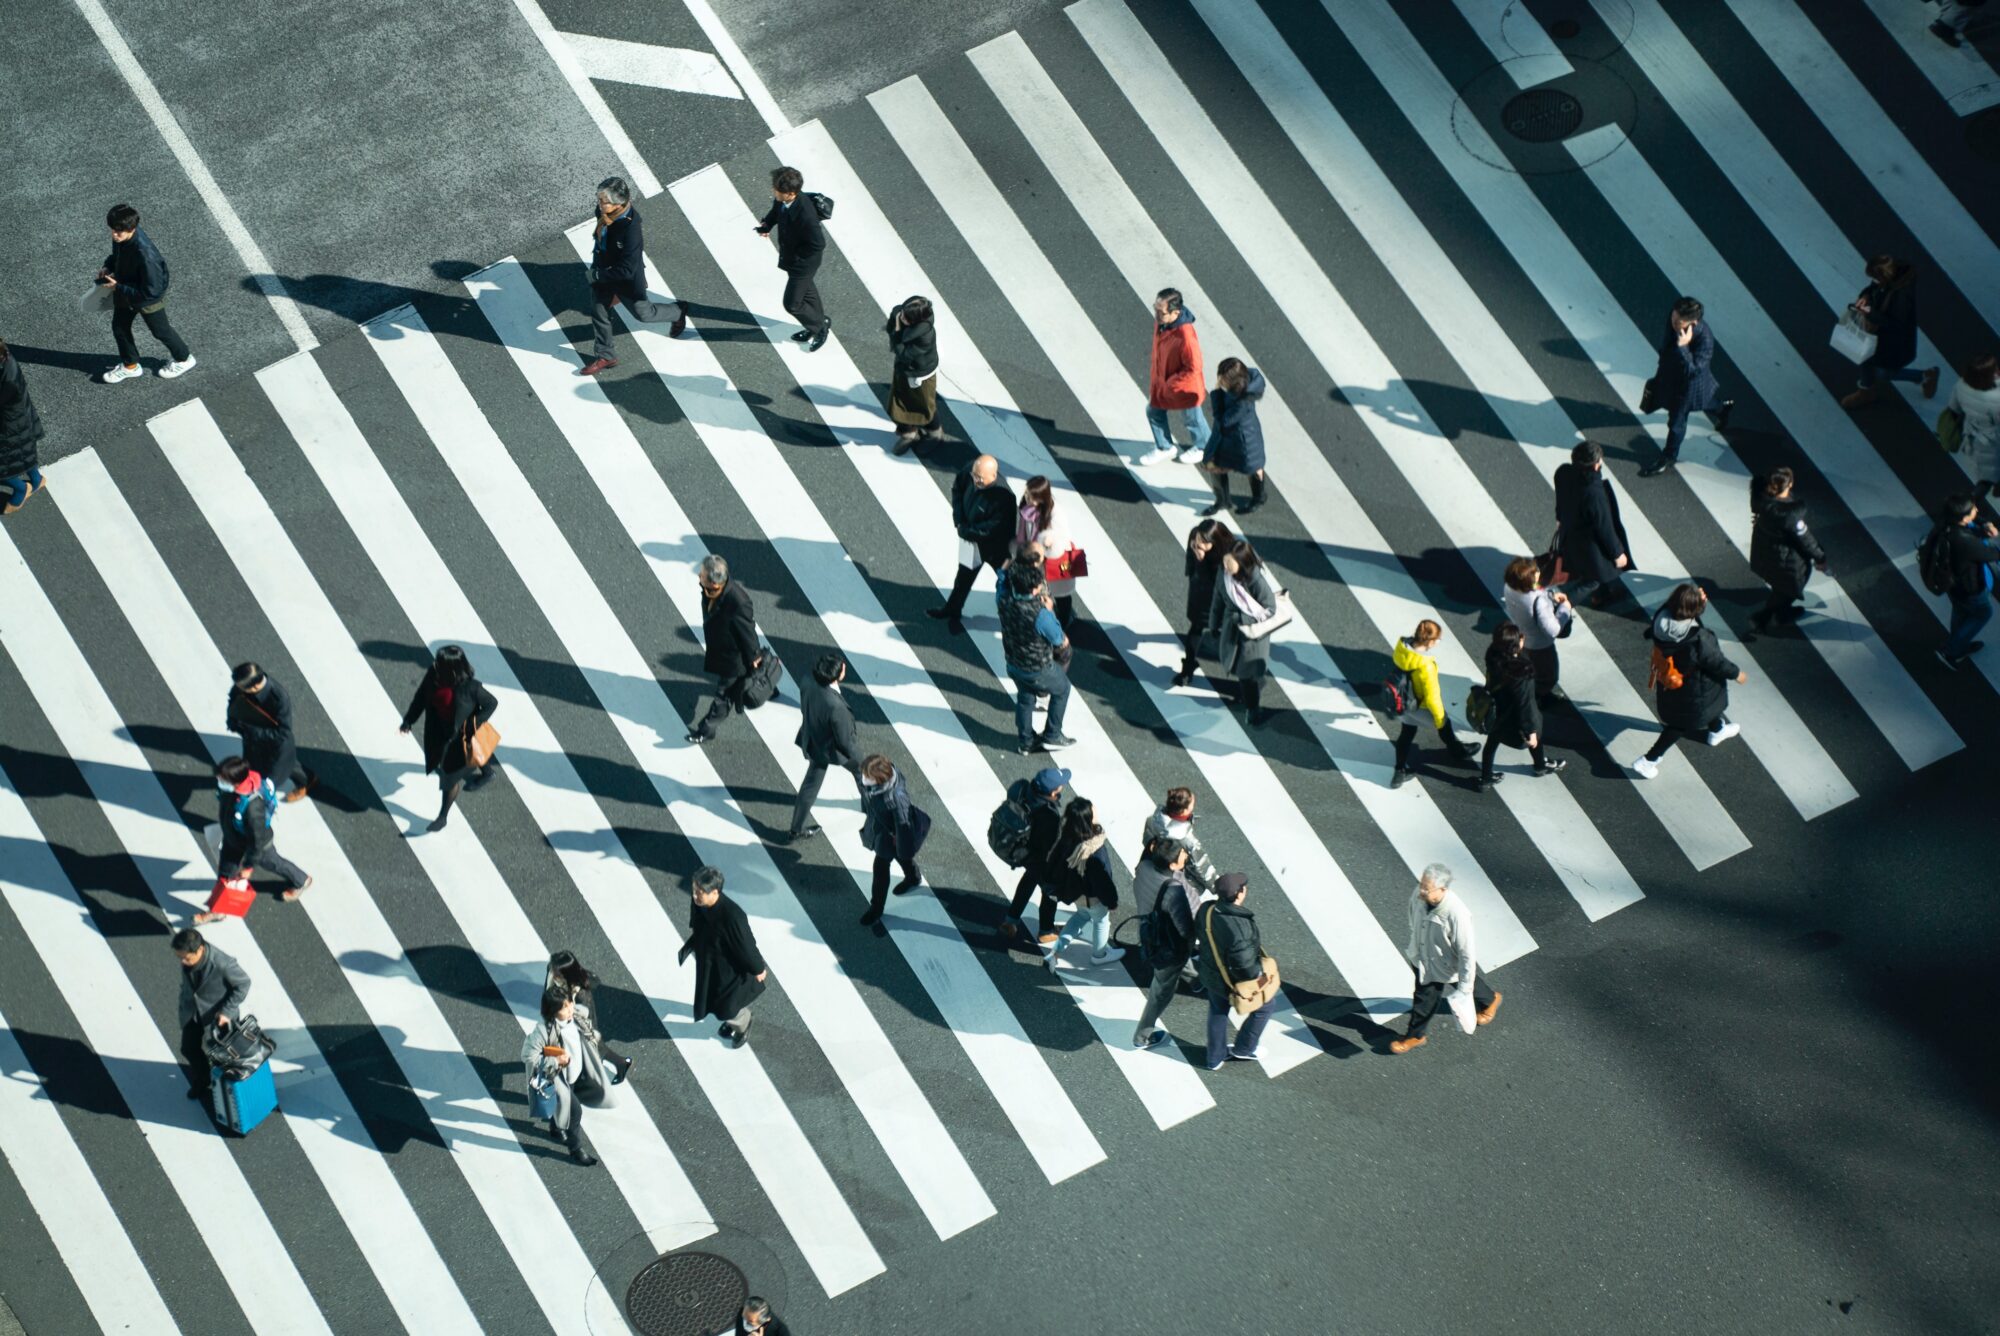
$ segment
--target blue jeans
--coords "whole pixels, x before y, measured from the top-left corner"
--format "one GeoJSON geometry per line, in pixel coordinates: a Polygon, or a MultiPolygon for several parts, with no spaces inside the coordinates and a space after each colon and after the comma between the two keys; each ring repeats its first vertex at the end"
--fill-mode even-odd
{"type": "Polygon", "coordinates": [[[1863,388],[1870,387],[1879,380],[1902,381],[1921,384],[1926,372],[1909,365],[1896,368],[1891,368],[1868,362],[1858,366],[1858,385],[1863,388]]]}
{"type": "Polygon", "coordinates": [[[1176,413],[1182,415],[1191,446],[1198,451],[1205,452],[1211,435],[1211,427],[1200,407],[1171,410],[1149,405],[1145,413],[1152,431],[1156,447],[1161,450],[1171,450],[1175,448],[1170,436],[1169,414],[1176,413]]]}
{"type": "Polygon", "coordinates": [[[25,475],[0,480],[0,488],[4,488],[6,493],[4,497],[0,497],[0,505],[10,505],[22,503],[30,487],[39,489],[44,481],[40,468],[32,469],[25,475]]]}
{"type": "Polygon", "coordinates": [[[1955,593],[1950,596],[1951,611],[1949,636],[1942,652],[1949,658],[1955,658],[1969,652],[1969,647],[1980,631],[1993,616],[1994,606],[1990,591],[1983,589],[1977,593],[1965,595],[1955,593]]]}
{"type": "Polygon", "coordinates": [[[1038,672],[1030,673],[1009,665],[1008,671],[1016,686],[1015,719],[1020,746],[1026,747],[1034,743],[1033,713],[1037,690],[1046,690],[1050,695],[1046,725],[1047,733],[1060,734],[1071,686],[1061,666],[1052,662],[1038,672]]]}
{"type": "MultiPolygon", "coordinates": [[[[1223,1062],[1231,1051],[1228,1037],[1227,1018],[1232,1005],[1210,993],[1208,1000],[1207,1043],[1206,1058],[1208,1065],[1213,1067],[1223,1062]]],[[[1234,1052],[1240,1055],[1254,1054],[1275,1004],[1275,998],[1244,1017],[1238,1033],[1234,1052]]]]}

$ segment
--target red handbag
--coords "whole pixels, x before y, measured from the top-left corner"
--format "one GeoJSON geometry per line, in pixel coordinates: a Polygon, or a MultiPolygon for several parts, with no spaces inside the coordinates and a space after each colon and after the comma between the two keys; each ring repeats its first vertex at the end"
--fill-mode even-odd
{"type": "Polygon", "coordinates": [[[246,916],[255,898],[249,878],[245,876],[234,878],[219,875],[206,906],[207,912],[242,918],[246,916]]]}
{"type": "Polygon", "coordinates": [[[1082,548],[1073,548],[1063,554],[1045,559],[1045,578],[1051,581],[1082,578],[1088,574],[1087,556],[1082,548]]]}

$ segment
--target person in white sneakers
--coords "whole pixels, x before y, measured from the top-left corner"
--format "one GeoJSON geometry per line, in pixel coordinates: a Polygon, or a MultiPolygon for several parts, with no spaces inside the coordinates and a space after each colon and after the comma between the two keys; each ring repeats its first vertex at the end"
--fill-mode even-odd
{"type": "Polygon", "coordinates": [[[1452,995],[1454,1012],[1472,1006],[1477,1025],[1491,1024],[1504,996],[1491,988],[1477,966],[1470,908],[1450,888],[1454,876],[1446,865],[1434,863],[1424,869],[1408,905],[1409,937],[1404,951],[1415,975],[1413,999],[1406,1034],[1389,1045],[1391,1053],[1401,1055],[1427,1043],[1426,1030],[1448,989],[1452,995]]]}
{"type": "Polygon", "coordinates": [[[1110,914],[1119,906],[1119,893],[1103,828],[1095,821],[1093,804],[1087,799],[1073,798],[1066,810],[1055,854],[1061,886],[1056,895],[1061,901],[1077,905],[1045,957],[1049,969],[1056,970],[1058,959],[1069,943],[1087,935],[1093,946],[1090,965],[1106,965],[1124,958],[1125,950],[1110,943],[1110,914]]]}
{"type": "Polygon", "coordinates": [[[1728,683],[1746,684],[1748,676],[1722,654],[1717,637],[1699,620],[1709,604],[1704,590],[1692,582],[1676,586],[1646,633],[1653,643],[1651,675],[1662,732],[1649,751],[1633,763],[1635,772],[1648,780],[1658,774],[1658,763],[1682,737],[1702,736],[1713,747],[1737,735],[1741,728],[1727,719],[1728,683]]]}
{"type": "Polygon", "coordinates": [[[128,204],[118,204],[108,211],[107,220],[114,247],[95,277],[98,284],[112,289],[113,325],[120,361],[102,373],[101,383],[114,384],[143,374],[132,329],[135,319],[143,319],[150,332],[166,347],[172,360],[157,371],[162,378],[175,378],[194,368],[197,361],[165,313],[165,300],[169,282],[168,266],[154,243],[139,227],[139,212],[128,204]]]}
{"type": "Polygon", "coordinates": [[[1160,290],[1154,305],[1155,324],[1151,356],[1147,418],[1156,448],[1139,462],[1155,463],[1168,461],[1193,462],[1206,455],[1212,429],[1202,407],[1207,398],[1202,356],[1193,313],[1184,308],[1181,294],[1173,288],[1160,290]],[[1169,412],[1179,411],[1184,419],[1190,444],[1176,449],[1171,439],[1169,412]]]}

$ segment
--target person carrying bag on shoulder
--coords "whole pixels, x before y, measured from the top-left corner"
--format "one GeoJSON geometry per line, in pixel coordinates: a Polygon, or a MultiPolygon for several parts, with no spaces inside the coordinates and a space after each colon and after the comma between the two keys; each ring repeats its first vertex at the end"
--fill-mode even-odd
{"type": "Polygon", "coordinates": [[[1248,879],[1244,873],[1228,873],[1217,880],[1216,899],[1203,907],[1196,919],[1201,940],[1198,973],[1209,1003],[1206,1062],[1208,1070],[1219,1070],[1228,1060],[1253,1061],[1260,1057],[1259,1042],[1279,994],[1278,963],[1264,951],[1254,915],[1245,907],[1248,879]],[[1232,1010],[1244,1018],[1234,1046],[1228,1040],[1227,1017],[1232,1010]]]}

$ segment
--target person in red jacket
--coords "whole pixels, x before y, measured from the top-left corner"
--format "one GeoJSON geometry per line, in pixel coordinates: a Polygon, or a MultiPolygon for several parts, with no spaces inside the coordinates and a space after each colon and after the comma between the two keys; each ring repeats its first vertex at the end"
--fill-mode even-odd
{"type": "Polygon", "coordinates": [[[1147,417],[1157,448],[1140,462],[1155,463],[1173,459],[1184,463],[1198,460],[1205,454],[1211,429],[1201,407],[1207,396],[1202,357],[1192,313],[1185,309],[1180,291],[1168,287],[1159,292],[1154,307],[1156,322],[1153,341],[1147,417]],[[1177,409],[1184,417],[1189,444],[1177,451],[1170,436],[1169,413],[1177,409]]]}

